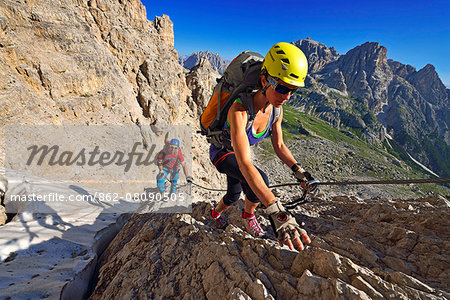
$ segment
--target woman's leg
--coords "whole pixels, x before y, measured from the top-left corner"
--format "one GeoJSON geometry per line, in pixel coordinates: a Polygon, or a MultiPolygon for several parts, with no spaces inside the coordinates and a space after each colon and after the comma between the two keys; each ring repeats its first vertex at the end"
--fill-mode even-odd
{"type": "Polygon", "coordinates": [[[175,194],[176,190],[177,183],[179,178],[179,170],[175,170],[173,174],[172,172],[171,185],[171,189],[170,193],[173,194],[175,194]]]}
{"type": "Polygon", "coordinates": [[[160,173],[165,174],[161,177],[157,176],[157,185],[160,192],[163,193],[165,192],[165,182],[167,178],[168,174],[164,168],[163,171],[160,173]]]}
{"type": "Polygon", "coordinates": [[[219,214],[220,214],[227,209],[236,202],[239,198],[242,191],[242,187],[241,186],[240,181],[228,175],[227,176],[227,193],[222,198],[219,203],[214,210],[219,214]]]}
{"type": "MultiPolygon", "coordinates": [[[[219,172],[227,175],[227,193],[221,200],[216,208],[218,210],[224,211],[228,207],[238,200],[242,189],[246,195],[245,206],[245,211],[250,214],[253,214],[256,208],[260,202],[258,198],[250,188],[246,182],[244,177],[241,172],[234,153],[228,153],[216,166],[219,172]]],[[[267,175],[263,171],[256,167],[268,187],[269,181],[267,175]]]]}
{"type": "Polygon", "coordinates": [[[223,198],[223,196],[220,201],[216,207],[214,209],[217,214],[221,214],[222,213],[227,209],[231,206],[229,206],[225,205],[223,198]]]}
{"type": "Polygon", "coordinates": [[[255,203],[250,201],[247,196],[245,198],[244,211],[249,214],[253,215],[256,208],[259,204],[261,202],[257,202],[255,203]]]}

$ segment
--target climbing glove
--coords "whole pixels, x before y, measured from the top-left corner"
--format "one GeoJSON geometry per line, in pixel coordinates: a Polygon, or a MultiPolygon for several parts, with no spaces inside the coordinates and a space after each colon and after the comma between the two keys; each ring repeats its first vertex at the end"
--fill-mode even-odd
{"type": "Polygon", "coordinates": [[[297,163],[295,163],[291,168],[291,169],[294,173],[293,175],[296,177],[299,182],[307,182],[313,180],[315,180],[314,179],[309,172],[307,172],[297,163]]]}
{"type": "Polygon", "coordinates": [[[307,234],[305,230],[299,226],[292,214],[285,210],[282,204],[278,200],[276,202],[268,206],[264,211],[269,215],[269,219],[273,229],[279,240],[281,247],[284,243],[288,245],[291,250],[293,250],[293,246],[292,241],[296,245],[299,250],[303,250],[304,247],[300,239],[301,236],[305,242],[309,244],[311,241],[307,234]]]}
{"type": "Polygon", "coordinates": [[[298,169],[294,174],[294,175],[300,183],[301,182],[306,182],[314,180],[314,179],[309,172],[304,171],[303,169],[298,169]]]}

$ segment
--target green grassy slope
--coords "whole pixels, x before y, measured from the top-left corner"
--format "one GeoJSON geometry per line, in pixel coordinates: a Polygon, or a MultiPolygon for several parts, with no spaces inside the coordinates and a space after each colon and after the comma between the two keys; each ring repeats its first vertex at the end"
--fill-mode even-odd
{"type": "MultiPolygon", "coordinates": [[[[335,128],[321,119],[297,110],[285,104],[284,108],[283,127],[283,134],[285,142],[289,145],[295,144],[295,140],[308,139],[323,139],[327,140],[327,147],[333,146],[350,149],[354,155],[350,156],[345,155],[329,154],[323,155],[334,161],[337,166],[345,166],[352,170],[352,173],[364,177],[368,176],[378,180],[393,179],[407,179],[432,178],[433,176],[424,170],[410,159],[406,153],[400,146],[395,143],[386,141],[381,145],[377,146],[369,143],[361,137],[361,133],[353,128],[345,127],[335,128]],[[303,128],[302,133],[298,133],[302,124],[303,128]]],[[[450,194],[448,187],[442,185],[432,184],[417,184],[419,193],[424,195],[429,192],[439,193],[444,196],[450,194]]],[[[266,139],[261,146],[263,155],[268,159],[275,157],[275,155],[270,144],[270,140],[266,139]]],[[[308,168],[317,168],[319,164],[323,164],[323,158],[320,162],[315,154],[305,160],[308,168]]],[[[317,153],[327,149],[316,149],[317,153]]]]}

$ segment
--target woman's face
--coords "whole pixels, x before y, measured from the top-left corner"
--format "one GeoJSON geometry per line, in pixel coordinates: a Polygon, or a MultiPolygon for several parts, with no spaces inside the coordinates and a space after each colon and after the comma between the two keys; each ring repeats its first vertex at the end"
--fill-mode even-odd
{"type": "Polygon", "coordinates": [[[292,91],[287,92],[288,93],[281,93],[276,90],[282,90],[280,91],[285,92],[289,89],[294,90],[298,87],[286,83],[279,79],[278,78],[278,82],[274,85],[275,84],[270,84],[270,86],[266,91],[266,96],[270,104],[274,106],[275,107],[281,107],[290,97],[292,93],[292,91]],[[286,88],[280,88],[280,85],[284,87],[286,88]]]}

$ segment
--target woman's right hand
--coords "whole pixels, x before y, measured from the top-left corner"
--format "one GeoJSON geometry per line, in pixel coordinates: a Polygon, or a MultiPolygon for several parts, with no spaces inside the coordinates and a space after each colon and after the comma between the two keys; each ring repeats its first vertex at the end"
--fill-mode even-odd
{"type": "Polygon", "coordinates": [[[304,171],[301,167],[300,169],[295,172],[294,171],[294,175],[298,180],[300,182],[306,182],[314,180],[314,179],[309,172],[304,171]]]}
{"type": "Polygon", "coordinates": [[[289,250],[294,250],[294,245],[300,250],[304,250],[304,246],[300,239],[300,236],[307,244],[311,243],[311,241],[305,230],[299,226],[294,217],[294,216],[287,211],[285,209],[279,201],[277,201],[266,208],[266,212],[269,216],[272,227],[276,235],[281,247],[285,244],[291,249],[289,250]]]}

